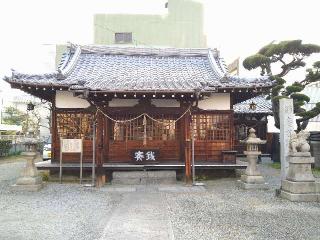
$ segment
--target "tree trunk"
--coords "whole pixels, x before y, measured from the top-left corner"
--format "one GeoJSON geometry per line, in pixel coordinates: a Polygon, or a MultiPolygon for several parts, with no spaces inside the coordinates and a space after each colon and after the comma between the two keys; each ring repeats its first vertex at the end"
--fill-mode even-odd
{"type": "Polygon", "coordinates": [[[274,120],[275,123],[274,124],[276,128],[280,129],[280,125],[279,112],[279,100],[273,100],[272,98],[272,108],[274,120]]]}

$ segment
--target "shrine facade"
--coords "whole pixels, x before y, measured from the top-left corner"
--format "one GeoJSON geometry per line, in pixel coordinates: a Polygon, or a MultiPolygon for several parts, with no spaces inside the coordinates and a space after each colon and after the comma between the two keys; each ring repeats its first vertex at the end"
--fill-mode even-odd
{"type": "MultiPolygon", "coordinates": [[[[131,165],[140,164],[183,163],[187,178],[191,173],[192,141],[194,141],[194,162],[234,164],[234,158],[224,157],[222,153],[235,150],[235,116],[233,105],[269,91],[272,86],[271,80],[266,77],[244,78],[229,75],[217,49],[188,49],[166,48],[120,47],[97,45],[84,46],[70,45],[56,72],[38,75],[24,74],[13,71],[12,76],[4,78],[12,86],[52,103],[52,163],[58,163],[60,158],[60,139],[83,139],[83,161],[90,163],[95,156],[97,167],[112,163],[131,165]],[[137,161],[137,153],[142,161],[137,161]]],[[[77,154],[69,153],[64,158],[65,163],[75,163],[80,160],[77,154]]]]}

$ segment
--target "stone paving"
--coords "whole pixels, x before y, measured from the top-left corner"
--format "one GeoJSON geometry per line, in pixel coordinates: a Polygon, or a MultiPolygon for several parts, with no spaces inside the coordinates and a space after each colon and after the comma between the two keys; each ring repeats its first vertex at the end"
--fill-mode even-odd
{"type": "Polygon", "coordinates": [[[111,240],[126,239],[157,239],[161,240],[170,239],[174,239],[170,220],[166,205],[166,202],[163,194],[157,193],[149,193],[147,194],[140,191],[136,193],[125,194],[117,209],[113,213],[108,223],[103,232],[101,239],[111,240]]]}
{"type": "Polygon", "coordinates": [[[263,165],[262,172],[270,186],[269,190],[243,190],[236,188],[236,178],[229,178],[206,181],[206,187],[187,187],[180,183],[173,185],[143,185],[123,186],[109,185],[100,189],[83,187],[78,184],[67,184],[48,183],[44,189],[36,193],[18,192],[13,191],[10,186],[18,176],[24,162],[0,164],[0,239],[8,240],[61,239],[120,239],[184,239],[276,239],[320,239],[320,203],[296,203],[275,197],[275,189],[279,187],[279,171],[263,165]]]}

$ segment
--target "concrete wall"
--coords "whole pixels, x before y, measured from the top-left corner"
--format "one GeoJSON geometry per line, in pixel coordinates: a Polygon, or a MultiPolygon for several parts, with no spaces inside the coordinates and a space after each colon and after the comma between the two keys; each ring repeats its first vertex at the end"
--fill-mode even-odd
{"type": "Polygon", "coordinates": [[[230,110],[230,94],[228,93],[212,93],[210,97],[201,101],[199,101],[198,106],[200,108],[204,110],[230,110]]]}
{"type": "Polygon", "coordinates": [[[195,48],[206,47],[206,37],[203,31],[203,7],[201,3],[190,0],[168,0],[168,13],[164,15],[153,15],[131,14],[96,14],[94,18],[94,44],[115,44],[115,32],[132,32],[133,43],[129,45],[140,45],[163,46],[189,48],[193,47],[195,48]]]}

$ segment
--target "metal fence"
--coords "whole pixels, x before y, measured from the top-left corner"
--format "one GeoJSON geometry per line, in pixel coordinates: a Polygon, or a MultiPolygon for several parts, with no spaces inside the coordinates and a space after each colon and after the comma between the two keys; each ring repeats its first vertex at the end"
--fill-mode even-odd
{"type": "Polygon", "coordinates": [[[23,135],[0,135],[0,140],[11,140],[12,144],[12,145],[9,151],[9,155],[13,155],[18,154],[23,151],[25,150],[25,148],[23,144],[22,144],[25,138],[25,136],[23,135]]]}
{"type": "Polygon", "coordinates": [[[315,167],[320,168],[320,132],[310,132],[310,141],[311,153],[312,155],[315,159],[315,167]]]}
{"type": "Polygon", "coordinates": [[[3,140],[10,140],[14,142],[24,142],[22,141],[26,138],[25,137],[24,135],[0,135],[0,139],[3,140]]]}

